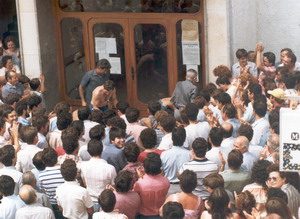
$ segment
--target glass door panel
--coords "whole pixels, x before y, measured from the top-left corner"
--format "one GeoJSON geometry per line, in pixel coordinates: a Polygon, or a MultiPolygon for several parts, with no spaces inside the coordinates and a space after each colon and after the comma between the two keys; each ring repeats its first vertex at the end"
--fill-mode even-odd
{"type": "Polygon", "coordinates": [[[124,32],[123,28],[120,24],[114,23],[95,23],[93,26],[93,30],[94,52],[95,62],[103,58],[108,59],[112,67],[110,73],[110,80],[114,81],[117,91],[117,96],[119,101],[127,101],[127,93],[126,70],[125,60],[124,37],[124,32]]]}
{"type": "Polygon", "coordinates": [[[138,100],[143,103],[147,103],[152,100],[157,100],[161,98],[166,97],[169,95],[168,89],[169,85],[168,81],[167,50],[167,43],[166,30],[164,26],[160,24],[135,24],[134,27],[134,35],[135,57],[136,74],[137,78],[136,83],[137,89],[136,87],[137,96],[138,100]]]}

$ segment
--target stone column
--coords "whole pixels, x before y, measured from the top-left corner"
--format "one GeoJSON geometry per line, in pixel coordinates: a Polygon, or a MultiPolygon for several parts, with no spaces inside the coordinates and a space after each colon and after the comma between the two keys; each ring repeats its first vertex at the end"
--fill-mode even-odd
{"type": "Polygon", "coordinates": [[[41,70],[40,48],[38,28],[37,15],[36,4],[36,0],[16,0],[17,16],[18,14],[19,32],[20,45],[22,60],[22,73],[26,75],[30,78],[39,77],[41,70]]]}

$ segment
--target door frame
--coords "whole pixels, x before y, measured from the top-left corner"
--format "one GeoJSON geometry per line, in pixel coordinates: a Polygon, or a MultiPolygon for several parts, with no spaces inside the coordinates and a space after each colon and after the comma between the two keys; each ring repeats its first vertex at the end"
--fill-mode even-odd
{"type": "MultiPolygon", "coordinates": [[[[94,53],[94,48],[89,48],[90,42],[89,28],[88,24],[90,20],[101,19],[101,21],[110,21],[109,24],[113,20],[119,20],[127,19],[130,23],[129,19],[135,21],[143,21],[140,23],[150,22],[154,20],[158,20],[161,22],[167,22],[167,26],[171,28],[166,28],[168,43],[168,67],[169,95],[171,95],[174,89],[178,79],[177,46],[176,37],[176,23],[183,19],[189,19],[198,21],[200,24],[200,31],[201,37],[200,41],[201,45],[201,49],[200,53],[201,57],[201,69],[202,77],[201,79],[203,86],[206,82],[206,67],[205,56],[206,52],[205,43],[206,35],[205,37],[204,9],[204,0],[200,0],[200,8],[198,12],[194,13],[146,13],[108,12],[66,12],[60,9],[58,0],[52,0],[53,4],[53,12],[55,16],[55,26],[57,42],[57,62],[59,66],[59,71],[58,73],[60,94],[61,98],[74,105],[80,105],[80,101],[68,97],[66,91],[66,82],[63,58],[62,40],[61,25],[60,27],[61,21],[65,18],[78,18],[82,23],[84,51],[86,55],[85,54],[86,71],[93,69],[94,66],[91,54],[94,53]],[[173,62],[169,59],[173,57],[173,62]]],[[[126,73],[126,80],[131,80],[130,75],[130,66],[125,56],[126,73]]],[[[124,36],[124,45],[128,43],[124,36]]],[[[135,42],[130,42],[130,47],[131,45],[135,42]]],[[[133,95],[132,93],[128,93],[128,95],[133,95]]],[[[138,108],[144,111],[144,106],[143,109],[138,108]]],[[[135,61],[135,57],[132,57],[135,61]]],[[[131,92],[133,92],[131,88],[131,92]]]]}

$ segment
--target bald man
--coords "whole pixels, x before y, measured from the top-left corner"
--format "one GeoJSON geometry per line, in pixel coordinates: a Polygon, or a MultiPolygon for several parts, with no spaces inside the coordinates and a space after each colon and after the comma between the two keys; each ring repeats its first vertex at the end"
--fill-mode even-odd
{"type": "Polygon", "coordinates": [[[257,158],[253,154],[248,151],[249,147],[249,140],[244,136],[238,136],[234,142],[234,148],[240,151],[243,155],[243,162],[241,168],[243,170],[251,172],[251,170],[253,166],[254,162],[258,161],[257,160],[257,158]]]}
{"type": "Polygon", "coordinates": [[[51,209],[42,206],[36,202],[37,198],[35,191],[30,185],[25,185],[21,187],[19,194],[20,197],[23,201],[27,205],[17,210],[16,215],[16,219],[37,219],[41,218],[46,219],[55,219],[55,217],[51,209]]]}

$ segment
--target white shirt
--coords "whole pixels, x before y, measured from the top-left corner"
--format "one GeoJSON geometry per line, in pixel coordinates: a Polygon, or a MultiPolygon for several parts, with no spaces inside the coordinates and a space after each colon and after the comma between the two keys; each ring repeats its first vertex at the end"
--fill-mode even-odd
{"type": "Polygon", "coordinates": [[[192,123],[185,127],[186,135],[186,141],[188,142],[189,148],[189,149],[192,148],[192,143],[193,143],[195,139],[200,137],[205,139],[206,141],[207,139],[209,134],[210,128],[210,124],[209,126],[208,122],[199,122],[195,124],[192,123]]]}
{"type": "MultiPolygon", "coordinates": [[[[213,147],[208,151],[207,150],[206,157],[207,159],[211,161],[213,161],[213,162],[218,164],[218,167],[222,166],[221,165],[221,161],[219,157],[219,153],[220,151],[223,155],[222,148],[220,147],[215,147],[211,146],[213,147]]],[[[226,159],[225,156],[224,159],[226,159]]]]}
{"type": "Polygon", "coordinates": [[[236,93],[237,89],[237,87],[233,85],[230,85],[227,91],[226,90],[227,95],[228,93],[232,99],[233,99],[236,93]]]}
{"type": "Polygon", "coordinates": [[[89,208],[93,207],[93,203],[89,194],[87,190],[79,185],[76,181],[66,181],[66,182],[58,186],[56,190],[57,204],[62,207],[63,211],[63,216],[67,218],[89,219],[88,218],[87,208],[89,208]]]}
{"type": "Polygon", "coordinates": [[[94,213],[92,218],[95,219],[127,219],[129,218],[125,215],[114,211],[112,212],[107,213],[103,211],[99,212],[94,213]]]}
{"type": "Polygon", "coordinates": [[[81,167],[81,176],[86,185],[87,190],[91,197],[94,202],[97,202],[99,194],[105,189],[106,185],[110,184],[114,184],[114,180],[116,176],[116,171],[114,167],[106,162],[105,160],[98,158],[93,157],[88,161],[82,162],[81,167]]]}
{"type": "Polygon", "coordinates": [[[40,204],[34,203],[35,204],[27,205],[17,210],[16,215],[16,219],[55,219],[55,217],[51,209],[46,207],[41,206],[40,204]]]}
{"type": "MultiPolygon", "coordinates": [[[[161,141],[157,149],[162,150],[167,150],[173,147],[172,134],[173,133],[167,133],[167,134],[163,136],[161,141]]],[[[186,139],[183,145],[184,148],[189,148],[188,145],[187,139],[186,139]]]]}
{"type": "Polygon", "coordinates": [[[20,196],[12,195],[11,196],[3,197],[1,201],[0,208],[0,218],[3,219],[15,219],[15,215],[17,210],[25,205],[23,201],[18,197],[20,196]]]}
{"type": "Polygon", "coordinates": [[[38,141],[37,146],[42,149],[44,149],[44,148],[48,147],[48,143],[45,136],[42,134],[38,132],[38,141]]]}
{"type": "Polygon", "coordinates": [[[19,193],[19,188],[21,187],[22,181],[22,173],[16,170],[17,169],[13,166],[5,167],[5,166],[1,169],[0,170],[0,176],[5,175],[9,176],[14,179],[15,185],[15,194],[18,195],[19,193]]]}
{"type": "Polygon", "coordinates": [[[84,129],[85,131],[83,136],[82,136],[85,140],[86,143],[88,143],[90,139],[89,134],[90,129],[97,125],[99,125],[99,123],[89,120],[84,120],[84,129]]]}
{"type": "Polygon", "coordinates": [[[32,162],[32,160],[36,153],[43,150],[34,145],[31,145],[24,143],[21,148],[21,150],[17,153],[17,157],[16,168],[17,170],[24,173],[31,170],[31,169],[35,168],[32,162]]]}
{"type": "Polygon", "coordinates": [[[267,140],[269,133],[269,128],[270,126],[268,120],[264,117],[257,120],[252,124],[253,132],[253,137],[250,143],[250,144],[254,145],[258,145],[264,147],[267,141],[267,140]]]}
{"type": "Polygon", "coordinates": [[[61,131],[57,129],[56,129],[53,131],[48,133],[47,137],[46,138],[49,144],[49,146],[53,148],[54,149],[55,149],[60,146],[62,146],[61,135],[62,131],[61,131]]]}

